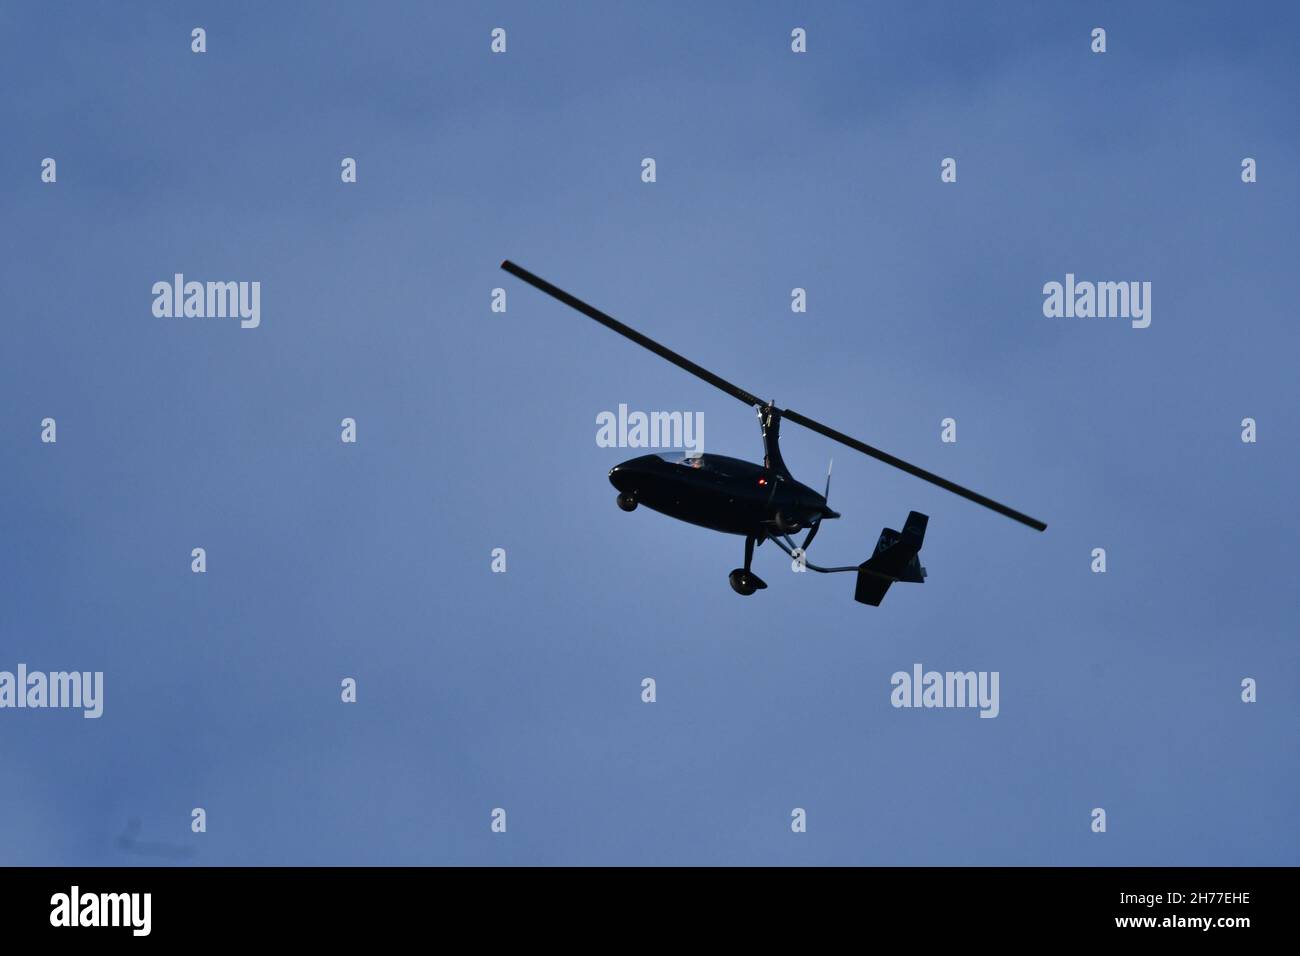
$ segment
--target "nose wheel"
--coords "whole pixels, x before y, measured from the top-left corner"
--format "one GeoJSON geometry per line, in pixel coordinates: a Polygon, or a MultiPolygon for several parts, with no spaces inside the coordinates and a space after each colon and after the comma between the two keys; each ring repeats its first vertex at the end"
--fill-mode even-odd
{"type": "Polygon", "coordinates": [[[638,503],[636,498],[632,494],[624,492],[618,495],[616,500],[619,508],[626,512],[630,512],[636,509],[638,503]]]}
{"type": "Polygon", "coordinates": [[[752,595],[755,591],[767,588],[767,584],[750,570],[755,542],[755,538],[751,536],[746,538],[744,567],[733,570],[729,575],[729,582],[733,590],[743,596],[752,595]]]}

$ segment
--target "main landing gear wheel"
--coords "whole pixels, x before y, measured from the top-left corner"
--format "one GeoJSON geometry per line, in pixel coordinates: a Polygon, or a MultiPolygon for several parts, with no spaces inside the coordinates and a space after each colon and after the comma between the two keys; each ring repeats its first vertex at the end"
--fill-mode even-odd
{"type": "Polygon", "coordinates": [[[737,593],[744,596],[752,595],[757,590],[768,588],[767,584],[755,574],[742,568],[738,568],[729,573],[729,581],[732,588],[737,593]]]}
{"type": "Polygon", "coordinates": [[[745,559],[743,568],[734,569],[729,575],[729,581],[732,588],[739,594],[743,596],[752,595],[756,590],[765,589],[768,585],[750,570],[756,541],[755,537],[747,535],[745,543],[745,559]]]}
{"type": "Polygon", "coordinates": [[[638,503],[636,498],[631,493],[623,493],[618,495],[617,500],[618,507],[625,512],[630,512],[636,509],[638,503]]]}

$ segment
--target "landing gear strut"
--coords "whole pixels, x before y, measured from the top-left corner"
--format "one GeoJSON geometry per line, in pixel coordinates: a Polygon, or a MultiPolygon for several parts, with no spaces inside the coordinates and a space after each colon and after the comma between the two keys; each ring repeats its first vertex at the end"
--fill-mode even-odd
{"type": "Polygon", "coordinates": [[[732,570],[729,575],[729,582],[733,590],[744,596],[752,595],[756,590],[765,589],[768,585],[760,578],[750,571],[756,538],[752,536],[746,536],[745,549],[744,567],[732,570]]]}

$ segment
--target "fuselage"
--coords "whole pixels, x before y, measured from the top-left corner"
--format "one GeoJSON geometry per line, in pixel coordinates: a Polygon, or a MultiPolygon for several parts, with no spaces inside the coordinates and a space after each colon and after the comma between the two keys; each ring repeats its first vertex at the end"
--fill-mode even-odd
{"type": "Polygon", "coordinates": [[[709,453],[692,458],[681,455],[648,454],[616,465],[609,473],[610,482],[622,493],[634,496],[637,502],[651,509],[689,523],[727,533],[762,537],[772,533],[778,514],[785,525],[796,523],[805,527],[823,518],[839,516],[828,508],[824,496],[786,474],[752,462],[709,453]]]}

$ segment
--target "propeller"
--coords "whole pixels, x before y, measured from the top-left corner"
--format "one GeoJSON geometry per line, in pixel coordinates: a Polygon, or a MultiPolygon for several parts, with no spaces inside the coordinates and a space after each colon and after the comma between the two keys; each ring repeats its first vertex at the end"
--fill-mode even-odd
{"type": "Polygon", "coordinates": [[[776,409],[771,402],[765,402],[752,393],[728,381],[637,331],[509,260],[504,260],[500,267],[521,280],[750,406],[770,408],[778,415],[835,441],[1041,532],[1046,529],[1046,524],[1025,514],[872,446],[798,412],[788,409],[776,409]]]}
{"type": "MultiPolygon", "coordinates": [[[[809,529],[804,541],[799,547],[800,552],[805,554],[819,529],[823,519],[820,519],[813,522],[809,529]]],[[[823,501],[828,503],[831,478],[831,473],[833,466],[833,458],[828,463],[828,468],[825,489],[823,496],[823,501]]]]}

